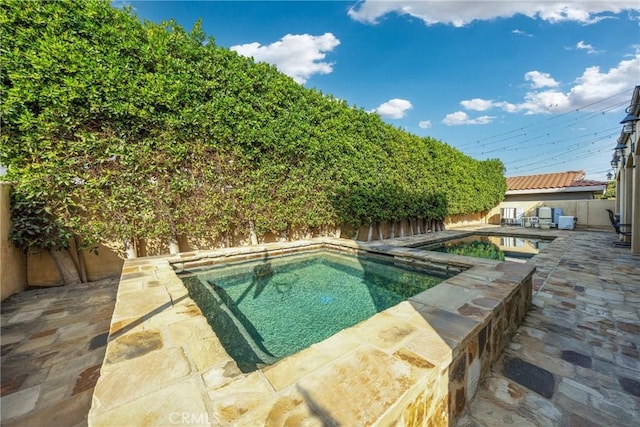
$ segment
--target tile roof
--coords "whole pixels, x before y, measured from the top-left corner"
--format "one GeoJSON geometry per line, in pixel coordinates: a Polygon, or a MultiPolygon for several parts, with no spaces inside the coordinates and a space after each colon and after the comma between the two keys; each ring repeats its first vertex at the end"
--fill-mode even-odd
{"type": "Polygon", "coordinates": [[[570,187],[583,187],[605,185],[606,182],[595,181],[591,180],[584,180],[585,175],[585,171],[569,171],[565,172],[534,175],[510,177],[506,177],[507,183],[507,191],[530,190],[570,187]]]}

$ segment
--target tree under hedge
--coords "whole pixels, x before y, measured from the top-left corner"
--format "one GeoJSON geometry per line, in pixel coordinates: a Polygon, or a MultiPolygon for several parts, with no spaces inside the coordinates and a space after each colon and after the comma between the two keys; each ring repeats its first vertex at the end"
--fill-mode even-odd
{"type": "Polygon", "coordinates": [[[172,240],[183,233],[216,239],[226,235],[272,232],[285,235],[294,229],[313,229],[339,224],[358,225],[417,217],[439,219],[447,216],[487,211],[502,200],[506,187],[500,160],[478,161],[437,140],[415,136],[384,123],[380,118],[316,90],[304,88],[269,65],[243,57],[206,39],[199,23],[188,33],[174,22],[158,24],[140,21],[131,11],[113,8],[108,1],[62,0],[47,2],[5,0],[0,7],[1,114],[0,163],[8,166],[8,179],[15,182],[15,192],[31,200],[35,194],[57,220],[85,242],[159,238],[172,240]]]}

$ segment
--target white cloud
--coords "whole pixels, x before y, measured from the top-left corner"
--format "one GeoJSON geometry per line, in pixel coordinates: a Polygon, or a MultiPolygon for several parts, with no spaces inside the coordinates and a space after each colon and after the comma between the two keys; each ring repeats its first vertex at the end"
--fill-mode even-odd
{"type": "Polygon", "coordinates": [[[592,45],[584,43],[584,41],[580,40],[576,45],[576,49],[581,50],[586,50],[588,54],[590,54],[597,53],[597,52],[593,47],[592,45]]]}
{"type": "Polygon", "coordinates": [[[258,62],[266,62],[274,65],[282,72],[290,76],[297,82],[303,84],[314,74],[327,74],[333,72],[333,63],[324,62],[327,52],[331,52],[341,42],[331,33],[326,33],[320,36],[314,36],[307,34],[294,35],[288,34],[278,41],[267,45],[262,45],[256,42],[247,44],[233,46],[229,48],[244,56],[251,57],[258,62]]]}
{"type": "Polygon", "coordinates": [[[527,37],[533,37],[533,35],[526,32],[522,30],[517,29],[512,31],[513,34],[519,35],[527,37]]]}
{"type": "Polygon", "coordinates": [[[539,88],[548,87],[556,87],[560,84],[552,78],[549,73],[544,73],[537,71],[531,71],[526,73],[524,77],[526,81],[531,82],[531,87],[535,89],[539,88]]]}
{"type": "Polygon", "coordinates": [[[382,117],[393,119],[397,119],[405,117],[407,111],[413,107],[410,101],[402,99],[395,98],[383,103],[372,111],[380,115],[382,117]]]}
{"type": "Polygon", "coordinates": [[[488,116],[482,116],[472,119],[465,112],[460,111],[448,114],[443,120],[442,122],[447,125],[450,126],[468,125],[485,124],[489,123],[496,117],[488,116]]]}
{"type": "Polygon", "coordinates": [[[636,0],[600,1],[542,1],[538,2],[526,1],[470,1],[462,3],[457,1],[426,1],[404,0],[388,1],[364,0],[349,9],[348,13],[351,18],[360,22],[376,24],[381,17],[393,12],[399,15],[408,15],[421,19],[426,25],[445,24],[461,27],[477,20],[490,20],[498,18],[507,18],[519,14],[532,18],[536,18],[553,23],[568,21],[578,22],[584,24],[591,24],[626,10],[640,10],[640,3],[636,0]]]}
{"type": "Polygon", "coordinates": [[[490,100],[485,100],[477,98],[473,98],[475,99],[461,101],[460,103],[466,110],[479,111],[485,111],[494,107],[494,102],[490,100]]]}
{"type": "Polygon", "coordinates": [[[638,70],[640,70],[640,53],[637,53],[633,59],[621,61],[617,67],[609,69],[607,72],[601,72],[599,66],[588,67],[579,78],[575,81],[576,85],[568,92],[567,97],[570,103],[570,109],[583,104],[591,103],[628,89],[630,91],[619,96],[621,102],[627,101],[633,87],[638,84],[638,70]]]}
{"type": "MultiPolygon", "coordinates": [[[[632,59],[620,61],[618,65],[604,72],[597,66],[589,67],[577,78],[573,81],[573,85],[565,92],[555,88],[554,81],[548,74],[535,71],[525,74],[525,79],[532,82],[532,89],[548,89],[542,90],[532,90],[526,93],[521,103],[513,103],[502,101],[498,102],[476,98],[462,101],[461,104],[465,109],[473,111],[486,111],[493,108],[498,109],[511,113],[523,113],[527,115],[549,113],[563,113],[580,109],[589,112],[591,104],[594,112],[602,109],[602,104],[595,104],[606,99],[608,105],[619,103],[625,105],[632,90],[638,83],[637,79],[640,68],[640,53],[636,53],[632,59]]],[[[468,118],[464,112],[457,112],[448,115],[445,119],[445,123],[452,125],[459,124],[478,124],[465,122],[468,118]]]]}
{"type": "Polygon", "coordinates": [[[432,122],[429,120],[419,121],[418,126],[422,129],[427,129],[432,127],[432,122]]]}

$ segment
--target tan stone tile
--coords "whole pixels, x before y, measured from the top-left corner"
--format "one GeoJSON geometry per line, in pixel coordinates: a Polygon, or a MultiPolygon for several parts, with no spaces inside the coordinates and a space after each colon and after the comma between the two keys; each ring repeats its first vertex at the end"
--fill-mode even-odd
{"type": "Polygon", "coordinates": [[[223,366],[228,362],[233,360],[227,353],[218,338],[214,336],[214,337],[194,341],[186,343],[186,347],[191,358],[194,362],[198,371],[202,371],[213,366],[223,366]]]}
{"type": "Polygon", "coordinates": [[[264,410],[276,400],[276,396],[263,378],[259,371],[256,371],[243,378],[237,380],[217,389],[209,391],[208,394],[213,410],[213,417],[221,423],[236,423],[239,418],[248,413],[260,407],[264,410]]]}
{"type": "Polygon", "coordinates": [[[165,283],[165,287],[170,296],[171,299],[174,305],[178,304],[185,300],[190,299],[189,296],[188,290],[183,286],[181,282],[178,284],[169,284],[165,283]]]}
{"type": "Polygon", "coordinates": [[[127,280],[120,280],[120,283],[118,285],[118,293],[123,293],[135,291],[139,291],[144,289],[144,281],[137,279],[129,279],[127,280]]]}
{"type": "Polygon", "coordinates": [[[330,424],[355,426],[375,424],[390,407],[403,398],[411,387],[426,375],[424,370],[416,370],[412,366],[373,347],[363,346],[353,353],[332,363],[300,380],[297,387],[309,405],[330,424]]]}
{"type": "Polygon", "coordinates": [[[264,368],[263,373],[275,390],[281,390],[295,383],[305,375],[318,369],[335,359],[353,350],[363,343],[363,337],[353,329],[355,328],[349,328],[325,340],[286,358],[283,359],[273,365],[264,368]]]}
{"type": "Polygon", "coordinates": [[[393,356],[411,365],[416,368],[421,369],[432,369],[436,366],[434,364],[421,357],[415,353],[403,347],[393,353],[393,356]]]}
{"type": "Polygon", "coordinates": [[[432,307],[438,307],[448,311],[455,312],[461,307],[475,299],[483,296],[482,292],[478,290],[456,285],[452,285],[445,283],[441,284],[411,298],[410,301],[415,301],[424,305],[432,307]]]}
{"type": "Polygon", "coordinates": [[[138,332],[131,332],[118,337],[112,340],[109,344],[106,352],[105,365],[117,363],[127,360],[133,359],[162,348],[163,342],[160,331],[156,330],[146,330],[138,332]]]}
{"type": "Polygon", "coordinates": [[[175,345],[182,345],[199,340],[216,337],[211,327],[204,316],[194,316],[174,323],[168,324],[170,335],[175,345]]]}
{"type": "MultiPolygon", "coordinates": [[[[435,331],[440,336],[444,339],[457,343],[459,343],[466,339],[480,324],[477,320],[470,319],[470,318],[435,307],[425,306],[424,310],[420,310],[418,317],[422,317],[426,329],[435,331]]],[[[412,318],[413,323],[420,322],[420,319],[412,318]]]]}
{"type": "Polygon", "coordinates": [[[112,321],[125,319],[135,317],[142,318],[146,320],[161,310],[165,310],[171,307],[171,300],[166,290],[162,287],[150,288],[138,291],[132,291],[118,297],[114,310],[112,321]]]}
{"type": "Polygon", "coordinates": [[[180,322],[189,319],[189,316],[184,313],[180,313],[174,308],[172,309],[164,310],[152,316],[147,320],[143,324],[145,330],[152,329],[157,329],[164,330],[168,325],[180,322]]]}
{"type": "Polygon", "coordinates": [[[144,319],[137,317],[133,317],[117,320],[112,320],[109,332],[111,338],[119,336],[126,333],[133,332],[142,332],[144,329],[144,319]]]}
{"type": "Polygon", "coordinates": [[[404,347],[414,353],[423,358],[440,369],[443,369],[451,363],[452,359],[452,349],[453,345],[440,336],[434,331],[425,331],[414,336],[404,344],[404,347]]]}
{"type": "Polygon", "coordinates": [[[110,426],[202,426],[219,425],[218,421],[213,414],[209,413],[204,402],[204,394],[202,389],[195,380],[186,380],[181,382],[171,384],[150,393],[145,396],[110,410],[99,408],[94,404],[89,415],[89,424],[95,427],[110,426]]]}
{"type": "Polygon", "coordinates": [[[108,409],[118,406],[143,394],[162,388],[171,382],[188,375],[191,370],[188,362],[181,348],[172,348],[164,350],[158,350],[137,358],[119,363],[115,365],[103,366],[102,374],[95,389],[94,400],[101,408],[108,409]]]}
{"type": "Polygon", "coordinates": [[[353,327],[353,332],[359,335],[363,341],[371,343],[374,346],[384,350],[389,350],[397,348],[404,341],[419,329],[411,323],[392,316],[383,312],[377,314],[371,318],[364,321],[353,327]]]}
{"type": "Polygon", "coordinates": [[[202,375],[202,378],[205,384],[207,390],[214,390],[239,379],[243,374],[238,367],[236,362],[229,357],[226,361],[222,361],[206,370],[202,375]]]}
{"type": "Polygon", "coordinates": [[[317,416],[307,404],[303,396],[295,391],[279,397],[274,402],[270,402],[255,409],[239,419],[238,425],[255,426],[261,425],[272,426],[320,427],[326,425],[322,419],[317,416]]]}
{"type": "Polygon", "coordinates": [[[418,312],[418,309],[422,307],[421,303],[414,301],[404,301],[382,312],[398,318],[405,320],[407,320],[418,312]]]}

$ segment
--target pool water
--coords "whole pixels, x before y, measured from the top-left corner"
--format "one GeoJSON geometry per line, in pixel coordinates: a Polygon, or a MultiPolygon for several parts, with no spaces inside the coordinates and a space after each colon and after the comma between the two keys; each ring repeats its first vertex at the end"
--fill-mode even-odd
{"type": "Polygon", "coordinates": [[[428,245],[420,246],[421,249],[467,256],[504,261],[523,262],[534,256],[551,243],[553,239],[544,238],[497,235],[472,235],[468,236],[428,245]]]}
{"type": "Polygon", "coordinates": [[[332,251],[324,250],[209,269],[205,271],[194,271],[182,277],[186,287],[207,318],[226,350],[236,361],[243,372],[249,372],[304,349],[333,335],[445,280],[448,276],[376,258],[348,255],[332,251]]]}

